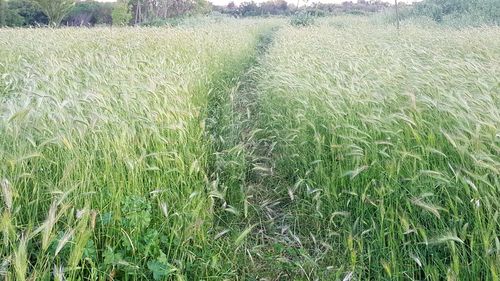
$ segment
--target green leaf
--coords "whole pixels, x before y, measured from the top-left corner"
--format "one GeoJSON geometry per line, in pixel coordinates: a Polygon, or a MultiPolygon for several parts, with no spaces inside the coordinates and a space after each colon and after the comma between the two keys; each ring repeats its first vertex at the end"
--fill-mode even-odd
{"type": "Polygon", "coordinates": [[[176,268],[167,262],[167,260],[166,256],[162,251],[160,255],[156,260],[150,261],[147,263],[148,269],[152,272],[154,280],[160,280],[164,279],[169,276],[177,270],[176,268]]]}
{"type": "Polygon", "coordinates": [[[105,251],[104,256],[104,262],[107,266],[116,265],[120,263],[123,259],[122,255],[120,253],[116,253],[110,248],[109,248],[105,251]]]}

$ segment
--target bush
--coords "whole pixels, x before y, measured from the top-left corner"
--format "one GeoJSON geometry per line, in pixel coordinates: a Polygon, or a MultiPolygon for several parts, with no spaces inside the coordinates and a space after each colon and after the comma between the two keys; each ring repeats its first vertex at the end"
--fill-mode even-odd
{"type": "Polygon", "coordinates": [[[101,3],[93,1],[86,1],[84,2],[78,2],[73,8],[68,15],[64,20],[66,25],[79,26],[83,25],[88,26],[93,26],[99,24],[105,24],[112,25],[112,10],[115,3],[101,3]]]}
{"type": "Polygon", "coordinates": [[[5,0],[0,0],[0,27],[6,25],[6,18],[7,2],[6,4],[5,0]]]}
{"type": "Polygon", "coordinates": [[[184,21],[184,18],[180,17],[175,17],[173,18],[164,19],[160,18],[155,18],[148,20],[145,21],[140,24],[142,26],[153,27],[170,26],[172,27],[181,25],[184,21]]]}
{"type": "Polygon", "coordinates": [[[128,25],[131,19],[132,19],[132,15],[129,8],[128,3],[127,3],[123,1],[119,1],[115,6],[113,9],[112,14],[112,21],[113,25],[117,25],[121,26],[128,25]]]}
{"type": "Polygon", "coordinates": [[[29,26],[45,25],[49,22],[47,18],[38,6],[27,0],[16,0],[12,1],[7,1],[4,4],[3,9],[5,25],[10,27],[29,26]]]}
{"type": "Polygon", "coordinates": [[[315,17],[306,12],[303,12],[293,15],[291,18],[290,24],[293,26],[302,27],[310,26],[314,24],[315,22],[315,17]]]}
{"type": "Polygon", "coordinates": [[[306,14],[313,17],[324,17],[328,14],[326,12],[320,9],[316,8],[310,8],[305,11],[306,14]]]}
{"type": "Polygon", "coordinates": [[[428,17],[440,23],[450,24],[456,26],[460,26],[481,25],[485,24],[496,25],[500,25],[500,1],[496,0],[425,0],[415,4],[411,12],[410,17],[428,17]]]}

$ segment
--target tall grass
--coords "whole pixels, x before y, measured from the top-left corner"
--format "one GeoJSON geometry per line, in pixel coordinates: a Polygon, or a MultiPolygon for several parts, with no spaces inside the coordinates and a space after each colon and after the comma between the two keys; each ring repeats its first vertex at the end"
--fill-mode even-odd
{"type": "Polygon", "coordinates": [[[442,28],[421,29],[415,26],[405,26],[399,36],[394,29],[353,20],[341,26],[336,22],[306,29],[289,28],[282,30],[262,66],[259,99],[259,114],[255,138],[270,144],[274,166],[275,189],[281,192],[283,213],[287,213],[288,237],[276,249],[290,249],[275,252],[275,268],[279,268],[283,277],[308,280],[408,280],[498,280],[500,259],[500,141],[500,45],[499,28],[484,28],[457,30],[442,28]]]}
{"type": "MultiPolygon", "coordinates": [[[[412,5],[403,6],[399,17],[405,21],[414,22],[432,22],[442,24],[446,26],[459,28],[471,26],[480,26],[491,25],[498,26],[500,23],[500,2],[493,0],[426,0],[417,2],[412,5]]],[[[384,20],[395,23],[396,19],[395,8],[389,8],[380,14],[384,20]]]]}
{"type": "Polygon", "coordinates": [[[400,32],[361,16],[318,20],[317,26],[297,28],[290,26],[273,33],[270,28],[283,21],[247,20],[202,21],[174,28],[151,28],[0,30],[0,279],[13,280],[301,280],[498,280],[500,259],[500,96],[500,31],[497,27],[455,29],[404,24],[400,32]]]}
{"type": "Polygon", "coordinates": [[[0,275],[7,280],[50,280],[54,279],[125,280],[175,278],[179,280],[220,279],[235,275],[231,263],[223,249],[212,241],[214,199],[210,194],[209,164],[213,148],[207,137],[205,127],[213,87],[254,56],[259,35],[265,26],[241,20],[238,25],[223,23],[194,28],[154,29],[126,28],[120,29],[0,30],[0,176],[3,200],[0,206],[1,220],[0,275]]]}

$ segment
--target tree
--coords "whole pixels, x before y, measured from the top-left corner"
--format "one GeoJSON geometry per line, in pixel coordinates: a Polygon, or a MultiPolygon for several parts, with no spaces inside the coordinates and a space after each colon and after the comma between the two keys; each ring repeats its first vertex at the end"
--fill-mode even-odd
{"type": "Polygon", "coordinates": [[[239,11],[241,16],[256,16],[260,14],[260,10],[258,5],[253,1],[249,2],[242,2],[239,7],[239,11]]]}
{"type": "Polygon", "coordinates": [[[10,14],[14,20],[17,16],[21,17],[23,22],[22,25],[29,26],[45,25],[48,24],[48,18],[40,8],[38,5],[29,0],[9,0],[8,2],[10,14]]]}
{"type": "MultiPolygon", "coordinates": [[[[11,27],[30,26],[34,26],[42,24],[44,25],[48,23],[48,20],[44,13],[41,11],[39,7],[30,0],[0,0],[0,17],[2,16],[4,17],[4,21],[3,25],[11,27]]],[[[2,22],[1,17],[0,21],[2,22]]],[[[0,27],[2,24],[1,22],[0,27]]]]}
{"type": "Polygon", "coordinates": [[[93,26],[97,24],[103,24],[112,25],[112,11],[116,3],[112,2],[83,1],[77,1],[76,3],[68,14],[63,20],[61,24],[72,26],[93,26]]]}
{"type": "Polygon", "coordinates": [[[399,10],[398,4],[398,1],[396,0],[395,1],[395,5],[396,15],[397,29],[399,32],[400,26],[399,10]]]}
{"type": "Polygon", "coordinates": [[[0,0],[0,27],[5,26],[6,24],[6,17],[7,13],[6,8],[7,10],[7,4],[5,0],[0,0]]]}
{"type": "Polygon", "coordinates": [[[34,0],[34,2],[38,4],[44,13],[45,13],[49,20],[49,25],[55,26],[59,26],[64,17],[68,14],[73,6],[74,6],[75,2],[74,0],[34,0]]]}
{"type": "Polygon", "coordinates": [[[195,0],[195,4],[194,11],[195,14],[205,14],[210,12],[211,8],[210,3],[206,0],[195,0]]]}
{"type": "Polygon", "coordinates": [[[112,21],[113,25],[118,25],[123,26],[128,24],[132,18],[132,16],[128,3],[124,1],[119,1],[115,6],[113,9],[112,14],[112,21]]]}
{"type": "Polygon", "coordinates": [[[282,0],[268,0],[268,1],[260,3],[260,9],[262,14],[267,15],[282,15],[287,14],[289,13],[289,9],[288,4],[286,1],[282,0]]]}

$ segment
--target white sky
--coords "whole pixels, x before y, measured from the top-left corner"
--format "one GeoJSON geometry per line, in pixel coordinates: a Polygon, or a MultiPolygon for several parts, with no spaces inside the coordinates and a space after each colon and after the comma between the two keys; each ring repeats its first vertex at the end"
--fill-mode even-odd
{"type": "MultiPolygon", "coordinates": [[[[340,3],[348,1],[357,2],[357,0],[310,0],[306,1],[310,4],[319,2],[322,3],[333,3],[340,4],[340,3]]],[[[233,1],[233,0],[209,0],[207,1],[211,2],[216,5],[226,5],[229,3],[233,1]]],[[[411,3],[420,1],[422,0],[398,0],[398,2],[402,2],[411,3]]],[[[235,5],[244,2],[249,2],[252,0],[234,0],[235,5]]],[[[289,3],[296,4],[298,0],[285,0],[289,3]]],[[[254,0],[254,2],[258,3],[268,1],[266,0],[254,0]]],[[[384,2],[394,3],[394,0],[381,0],[384,2]]],[[[302,5],[306,2],[304,0],[300,0],[301,5],[302,5]]],[[[112,0],[103,0],[106,1],[114,1],[112,0]]]]}
{"type": "MultiPolygon", "coordinates": [[[[211,2],[216,5],[226,5],[231,2],[238,4],[242,2],[248,2],[252,0],[209,0],[207,1],[211,2]]],[[[325,3],[341,3],[347,1],[357,2],[355,1],[357,0],[309,0],[308,3],[318,2],[325,3]]],[[[399,2],[403,2],[410,3],[421,1],[422,0],[398,0],[399,2]]],[[[114,2],[117,0],[98,0],[96,1],[105,2],[114,2]]],[[[287,0],[287,2],[295,4],[297,3],[297,0],[287,0]]],[[[265,2],[267,0],[255,0],[253,1],[257,3],[261,2],[265,2]]],[[[381,0],[385,2],[394,3],[394,0],[381,0]]],[[[305,4],[304,3],[304,0],[300,0],[301,5],[305,4]]]]}

